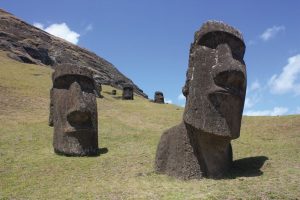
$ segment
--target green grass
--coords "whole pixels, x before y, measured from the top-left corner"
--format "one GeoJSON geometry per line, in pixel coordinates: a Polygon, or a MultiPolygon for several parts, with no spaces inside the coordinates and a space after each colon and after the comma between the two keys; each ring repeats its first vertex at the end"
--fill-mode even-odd
{"type": "Polygon", "coordinates": [[[53,153],[52,144],[53,129],[47,125],[48,115],[50,80],[52,70],[46,67],[24,64],[8,59],[4,52],[0,52],[0,177],[0,199],[296,199],[300,197],[300,132],[300,116],[268,117],[243,117],[241,137],[233,142],[235,166],[225,179],[217,180],[208,179],[184,181],[163,175],[156,174],[153,169],[156,147],[163,131],[181,122],[183,109],[173,105],[163,105],[151,103],[147,100],[136,96],[134,101],[124,101],[120,100],[121,91],[118,90],[117,99],[108,94],[113,89],[107,85],[103,87],[104,99],[97,99],[99,122],[99,143],[101,148],[107,148],[108,152],[97,157],[69,157],[59,156],[53,153]]]}

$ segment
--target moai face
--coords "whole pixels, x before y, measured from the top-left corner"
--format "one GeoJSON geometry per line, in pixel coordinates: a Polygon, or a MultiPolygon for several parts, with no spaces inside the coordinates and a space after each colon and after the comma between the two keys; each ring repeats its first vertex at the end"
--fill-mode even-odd
{"type": "Polygon", "coordinates": [[[122,99],[127,100],[133,100],[133,86],[128,84],[127,84],[123,86],[123,92],[122,99]]]}
{"type": "Polygon", "coordinates": [[[227,25],[220,22],[215,22],[209,21],[203,25],[201,29],[195,33],[195,40],[191,47],[189,59],[189,66],[187,76],[186,84],[183,89],[183,93],[187,98],[184,116],[184,122],[197,129],[213,135],[227,137],[231,139],[239,138],[240,133],[241,119],[243,110],[246,90],[246,67],[243,58],[245,50],[243,39],[239,31],[227,25]]]}
{"type": "Polygon", "coordinates": [[[162,92],[158,91],[156,92],[155,93],[154,102],[159,103],[164,103],[164,97],[162,92]]]}
{"type": "Polygon", "coordinates": [[[64,66],[58,66],[53,74],[53,87],[51,90],[50,119],[49,124],[54,126],[54,137],[53,144],[55,152],[68,155],[81,156],[90,155],[94,155],[98,153],[98,141],[97,118],[97,107],[95,95],[95,84],[90,73],[87,69],[65,64],[64,66]]]}

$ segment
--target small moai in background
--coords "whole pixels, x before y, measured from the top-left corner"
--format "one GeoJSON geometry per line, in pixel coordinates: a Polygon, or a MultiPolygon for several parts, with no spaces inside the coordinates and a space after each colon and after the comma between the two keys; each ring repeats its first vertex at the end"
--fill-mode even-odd
{"type": "Polygon", "coordinates": [[[102,89],[102,85],[100,83],[96,83],[96,86],[95,91],[96,97],[101,98],[103,98],[102,93],[101,95],[102,89]]]}
{"type": "Polygon", "coordinates": [[[243,59],[245,51],[245,44],[242,36],[240,32],[234,28],[221,22],[211,21],[207,21],[194,36],[194,41],[191,46],[189,57],[189,64],[186,76],[186,81],[182,91],[186,99],[186,104],[182,122],[178,125],[171,128],[163,133],[157,148],[155,163],[155,171],[183,179],[199,179],[204,177],[213,178],[220,178],[228,172],[232,165],[232,151],[231,140],[238,138],[240,135],[241,122],[245,98],[247,77],[246,76],[246,66],[243,59]]]}
{"type": "Polygon", "coordinates": [[[102,88],[101,79],[99,75],[95,74],[94,73],[93,78],[95,82],[95,93],[96,97],[101,98],[103,98],[102,94],[101,96],[102,88]]]}
{"type": "Polygon", "coordinates": [[[116,95],[117,94],[117,90],[113,89],[111,93],[112,95],[116,95]]]}
{"type": "Polygon", "coordinates": [[[124,84],[123,86],[123,90],[122,99],[125,100],[133,100],[134,98],[133,92],[133,88],[132,84],[124,84]]]}
{"type": "Polygon", "coordinates": [[[77,66],[75,65],[68,64],[64,65],[58,65],[52,75],[53,86],[50,91],[50,105],[49,126],[54,126],[53,146],[55,153],[71,156],[91,156],[99,154],[98,139],[98,131],[97,108],[96,97],[95,95],[96,85],[91,72],[86,68],[77,66]]]}
{"type": "Polygon", "coordinates": [[[154,98],[154,102],[157,103],[164,104],[164,96],[162,92],[160,91],[156,91],[155,94],[154,98]]]}

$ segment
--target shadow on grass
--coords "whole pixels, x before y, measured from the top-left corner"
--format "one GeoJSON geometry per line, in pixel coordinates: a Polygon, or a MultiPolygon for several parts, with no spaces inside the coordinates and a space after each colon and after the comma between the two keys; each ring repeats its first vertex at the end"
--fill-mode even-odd
{"type": "Polygon", "coordinates": [[[260,176],[264,173],[260,170],[264,164],[267,159],[268,161],[268,157],[264,156],[254,156],[256,157],[252,157],[244,158],[233,161],[233,165],[232,168],[229,173],[227,178],[231,178],[233,179],[239,177],[251,177],[260,176]]]}
{"type": "Polygon", "coordinates": [[[99,148],[99,155],[108,153],[108,148],[104,147],[105,148],[99,148]]]}
{"type": "Polygon", "coordinates": [[[91,154],[87,156],[77,155],[71,154],[67,154],[60,152],[56,150],[54,150],[57,155],[69,157],[97,157],[101,155],[102,154],[106,154],[108,152],[108,148],[104,147],[105,148],[99,148],[97,152],[93,154],[91,154]]]}
{"type": "Polygon", "coordinates": [[[113,96],[113,98],[117,100],[121,100],[122,98],[122,96],[113,96]]]}

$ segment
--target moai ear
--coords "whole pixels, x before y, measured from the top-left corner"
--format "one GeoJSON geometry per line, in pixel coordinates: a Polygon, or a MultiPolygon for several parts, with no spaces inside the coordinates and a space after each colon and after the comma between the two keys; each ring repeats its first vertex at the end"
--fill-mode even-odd
{"type": "Polygon", "coordinates": [[[53,104],[53,99],[52,101],[53,97],[53,88],[51,88],[50,93],[50,101],[49,114],[49,118],[48,125],[52,127],[53,127],[53,114],[54,110],[52,109],[54,109],[53,104]]]}

